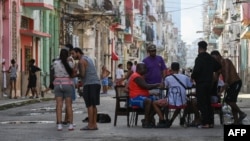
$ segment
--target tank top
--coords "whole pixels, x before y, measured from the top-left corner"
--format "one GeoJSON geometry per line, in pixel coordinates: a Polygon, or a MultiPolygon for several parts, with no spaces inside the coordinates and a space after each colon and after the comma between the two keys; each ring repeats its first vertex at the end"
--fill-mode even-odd
{"type": "Polygon", "coordinates": [[[86,69],[85,75],[82,79],[83,85],[94,84],[100,84],[100,80],[97,74],[96,68],[93,62],[89,57],[85,56],[83,56],[82,59],[86,60],[88,64],[87,68],[86,69]]]}
{"type": "Polygon", "coordinates": [[[16,65],[13,66],[12,64],[10,67],[10,77],[13,77],[11,78],[16,77],[17,77],[17,69],[16,65]]]}
{"type": "Polygon", "coordinates": [[[129,89],[129,96],[130,98],[134,98],[138,96],[144,96],[149,97],[150,95],[149,96],[149,91],[146,89],[141,88],[134,80],[134,79],[138,77],[142,77],[141,75],[136,72],[134,73],[130,76],[128,85],[129,89]]]}

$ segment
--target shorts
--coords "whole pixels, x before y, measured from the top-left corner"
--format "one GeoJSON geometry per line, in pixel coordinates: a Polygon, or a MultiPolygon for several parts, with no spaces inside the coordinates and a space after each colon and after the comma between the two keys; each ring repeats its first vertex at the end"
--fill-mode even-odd
{"type": "Polygon", "coordinates": [[[16,77],[10,77],[10,81],[16,81],[16,77]]]}
{"type": "Polygon", "coordinates": [[[73,85],[63,84],[61,86],[59,85],[54,85],[54,91],[55,97],[61,97],[65,98],[68,97],[72,97],[72,93],[73,85]]]}
{"type": "Polygon", "coordinates": [[[225,100],[227,102],[237,102],[237,98],[240,91],[242,84],[242,82],[243,81],[239,80],[230,85],[226,91],[226,95],[225,100]]]}
{"type": "Polygon", "coordinates": [[[37,79],[36,76],[31,76],[29,77],[28,88],[35,88],[36,87],[36,83],[37,79]]]}
{"type": "Polygon", "coordinates": [[[108,77],[104,78],[102,80],[102,86],[108,86],[108,81],[109,83],[108,78],[108,77]]]}
{"type": "Polygon", "coordinates": [[[85,104],[87,108],[91,106],[101,105],[100,104],[100,95],[101,85],[99,84],[87,84],[89,85],[84,85],[83,92],[83,98],[85,102],[85,104]]]}
{"type": "Polygon", "coordinates": [[[136,106],[142,108],[144,108],[144,103],[145,99],[151,99],[149,100],[153,101],[156,99],[152,96],[147,97],[145,96],[138,96],[134,98],[130,98],[129,102],[129,106],[136,106]]]}

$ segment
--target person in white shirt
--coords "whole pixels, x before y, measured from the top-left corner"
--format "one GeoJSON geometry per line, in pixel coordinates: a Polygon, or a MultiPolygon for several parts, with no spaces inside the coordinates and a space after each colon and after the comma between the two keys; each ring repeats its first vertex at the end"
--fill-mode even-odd
{"type": "MultiPolygon", "coordinates": [[[[156,113],[158,114],[159,118],[159,122],[157,126],[159,128],[166,127],[170,127],[172,124],[174,120],[178,115],[179,114],[181,109],[176,109],[171,119],[168,122],[168,119],[164,120],[164,117],[161,110],[159,109],[162,107],[168,107],[169,105],[180,106],[186,105],[187,101],[186,96],[186,88],[192,86],[192,80],[188,76],[179,73],[180,67],[179,63],[177,62],[173,62],[171,65],[172,74],[166,77],[165,80],[165,87],[168,88],[168,95],[167,97],[153,102],[153,106],[156,113]]],[[[168,117],[167,115],[166,118],[168,117]]]]}
{"type": "Polygon", "coordinates": [[[124,73],[123,64],[119,64],[117,70],[116,68],[116,73],[115,77],[116,75],[116,81],[115,79],[116,85],[124,85],[123,76],[124,78],[124,73]]]}

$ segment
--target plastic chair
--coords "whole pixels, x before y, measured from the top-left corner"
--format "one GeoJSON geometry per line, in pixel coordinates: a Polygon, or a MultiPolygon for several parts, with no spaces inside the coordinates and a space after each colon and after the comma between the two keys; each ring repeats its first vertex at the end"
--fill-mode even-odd
{"type": "Polygon", "coordinates": [[[178,86],[173,86],[175,87],[170,87],[168,93],[168,100],[172,99],[173,101],[173,103],[168,105],[167,107],[167,111],[168,110],[166,114],[167,114],[166,117],[170,117],[171,119],[170,124],[172,124],[172,123],[179,114],[179,117],[181,120],[182,114],[184,110],[187,106],[186,102],[185,104],[183,98],[182,99],[181,88],[178,86]],[[172,116],[170,116],[169,112],[174,112],[172,116]],[[181,103],[178,103],[179,102],[181,103]]]}

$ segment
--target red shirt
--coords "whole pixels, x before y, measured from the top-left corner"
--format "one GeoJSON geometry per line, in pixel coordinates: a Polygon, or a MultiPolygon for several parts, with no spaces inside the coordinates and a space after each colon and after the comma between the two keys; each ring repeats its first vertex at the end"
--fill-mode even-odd
{"type": "Polygon", "coordinates": [[[142,76],[136,72],[135,72],[130,76],[129,80],[130,78],[128,86],[129,90],[129,96],[130,98],[134,98],[138,96],[144,96],[149,97],[149,91],[146,89],[141,88],[137,83],[135,83],[134,79],[140,77],[142,78],[142,76]]]}

